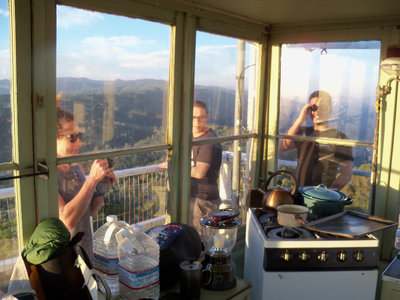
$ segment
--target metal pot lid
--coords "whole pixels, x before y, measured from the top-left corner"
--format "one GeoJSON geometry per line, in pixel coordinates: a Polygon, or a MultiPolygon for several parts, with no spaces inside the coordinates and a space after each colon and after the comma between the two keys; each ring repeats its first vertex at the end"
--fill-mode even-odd
{"type": "Polygon", "coordinates": [[[299,188],[299,192],[305,197],[307,197],[313,199],[321,200],[334,201],[341,201],[345,199],[346,197],[343,193],[332,190],[327,188],[324,184],[321,184],[317,186],[303,186],[299,188]]]}

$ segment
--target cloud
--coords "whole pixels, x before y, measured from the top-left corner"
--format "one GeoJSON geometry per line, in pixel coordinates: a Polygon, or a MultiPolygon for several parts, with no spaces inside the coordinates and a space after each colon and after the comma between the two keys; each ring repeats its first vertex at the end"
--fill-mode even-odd
{"type": "Polygon", "coordinates": [[[219,86],[233,88],[236,86],[236,67],[237,45],[219,45],[217,46],[201,46],[196,49],[196,60],[195,64],[196,68],[195,79],[195,83],[201,85],[206,85],[219,86]]]}
{"type": "Polygon", "coordinates": [[[135,36],[131,35],[132,36],[113,36],[105,38],[106,37],[93,37],[87,38],[82,41],[83,44],[87,45],[91,48],[118,48],[137,47],[144,44],[149,44],[155,42],[152,40],[143,40],[135,36]]]}
{"type": "Polygon", "coordinates": [[[59,53],[57,59],[57,76],[62,77],[66,76],[83,77],[100,80],[112,80],[119,79],[130,80],[144,78],[167,79],[169,66],[169,50],[162,50],[157,49],[143,53],[143,45],[155,42],[151,40],[143,40],[133,36],[115,36],[107,38],[97,37],[86,38],[82,43],[83,48],[79,52],[59,53]]]}
{"type": "Polygon", "coordinates": [[[0,8],[0,15],[7,17],[9,17],[9,12],[10,11],[6,10],[0,8]]]}
{"type": "Polygon", "coordinates": [[[0,50],[0,80],[3,79],[10,79],[10,52],[7,48],[7,50],[0,50]]]}
{"type": "Polygon", "coordinates": [[[102,20],[105,18],[100,13],[79,9],[58,5],[57,8],[57,27],[62,28],[69,29],[76,26],[87,26],[92,24],[100,20],[102,20]]]}
{"type": "Polygon", "coordinates": [[[196,49],[196,52],[204,53],[215,52],[215,51],[219,52],[220,50],[227,49],[232,49],[236,50],[237,49],[237,45],[231,44],[233,45],[220,45],[212,46],[214,45],[201,46],[196,49]]]}

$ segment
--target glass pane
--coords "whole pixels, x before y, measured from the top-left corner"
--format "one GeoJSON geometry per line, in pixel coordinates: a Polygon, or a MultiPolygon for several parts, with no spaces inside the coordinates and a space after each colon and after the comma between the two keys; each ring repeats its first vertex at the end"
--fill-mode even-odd
{"type": "MultiPolygon", "coordinates": [[[[8,288],[8,284],[15,264],[19,255],[17,233],[16,219],[15,202],[13,180],[0,181],[0,223],[0,291],[6,293],[8,288]]],[[[8,177],[13,175],[13,172],[0,172],[0,177],[8,177]]]]}
{"type": "MultiPolygon", "coordinates": [[[[93,217],[93,229],[94,231],[106,222],[106,215],[117,215],[119,220],[124,220],[130,224],[141,223],[147,227],[165,223],[167,191],[167,169],[160,168],[160,163],[164,161],[167,156],[166,151],[120,157],[113,159],[114,167],[114,171],[116,178],[115,182],[104,190],[104,204],[93,217]]],[[[94,161],[86,161],[81,163],[85,175],[87,178],[94,161]]],[[[63,165],[59,165],[59,183],[66,177],[61,169],[63,165]]],[[[71,181],[67,181],[66,185],[72,186],[71,181]]],[[[72,166],[78,165],[74,163],[72,166]]]]}
{"type": "Polygon", "coordinates": [[[0,163],[9,162],[12,160],[11,117],[10,87],[10,81],[11,77],[10,72],[10,32],[9,21],[8,0],[0,0],[0,107],[1,105],[0,114],[0,138],[1,142],[0,147],[0,163]]]}
{"type": "Polygon", "coordinates": [[[152,145],[165,143],[168,90],[170,39],[170,27],[162,24],[67,7],[58,5],[57,10],[57,93],[61,93],[60,107],[73,112],[84,136],[81,153],[102,150],[152,145]]]}
{"type": "MultiPolygon", "coordinates": [[[[372,169],[372,162],[373,149],[368,147],[350,147],[353,158],[351,169],[351,174],[350,179],[346,185],[340,190],[352,199],[353,199],[353,203],[345,207],[364,212],[368,212],[370,192],[371,188],[370,180],[372,169]]],[[[296,148],[287,152],[279,152],[278,169],[287,170],[296,176],[297,172],[297,160],[296,162],[297,153],[296,148]]],[[[339,176],[341,171],[340,166],[336,166],[336,174],[333,176],[339,176]]],[[[284,183],[284,186],[292,188],[293,186],[284,183]]]]}
{"type": "Polygon", "coordinates": [[[220,136],[224,136],[236,134],[241,134],[254,132],[254,126],[253,122],[255,112],[254,108],[256,96],[255,77],[256,69],[257,45],[240,40],[197,31],[196,45],[195,80],[194,99],[204,102],[208,107],[208,115],[207,124],[220,136]]]}
{"type": "MultiPolygon", "coordinates": [[[[167,191],[167,169],[160,168],[160,164],[167,156],[167,151],[162,151],[122,157],[114,159],[114,168],[117,179],[113,185],[105,195],[105,204],[93,218],[94,230],[106,222],[106,216],[112,214],[117,215],[119,220],[125,220],[128,224],[142,223],[146,228],[161,224],[165,224],[167,191]]],[[[89,168],[91,162],[85,164],[85,170],[89,168]]]]}
{"type": "MultiPolygon", "coordinates": [[[[326,118],[328,125],[337,129],[350,139],[366,142],[373,142],[375,125],[375,112],[376,90],[378,83],[380,51],[380,41],[364,41],[360,42],[327,43],[315,44],[288,44],[282,46],[281,68],[280,111],[279,133],[284,135],[298,117],[301,110],[309,102],[309,98],[312,93],[319,90],[326,91],[330,96],[331,107],[326,118]]],[[[302,126],[312,126],[311,118],[302,122],[302,126]]]]}
{"type": "Polygon", "coordinates": [[[315,186],[322,183],[332,189],[337,189],[349,195],[354,201],[352,208],[364,211],[368,209],[372,152],[371,147],[350,147],[345,145],[347,139],[372,143],[374,138],[376,89],[378,84],[380,45],[378,41],[282,45],[282,52],[279,130],[280,134],[292,135],[293,139],[282,139],[279,143],[279,165],[284,164],[290,168],[300,185],[315,186]],[[325,138],[329,141],[312,142],[303,138],[325,138]]]}

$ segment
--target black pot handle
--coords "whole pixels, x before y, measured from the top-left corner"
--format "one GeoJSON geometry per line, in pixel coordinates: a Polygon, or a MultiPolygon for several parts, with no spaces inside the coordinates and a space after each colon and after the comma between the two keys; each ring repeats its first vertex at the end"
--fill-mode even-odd
{"type": "Polygon", "coordinates": [[[344,205],[350,205],[354,202],[353,201],[350,197],[346,197],[344,201],[344,205]]]}
{"type": "Polygon", "coordinates": [[[264,190],[267,191],[268,187],[269,184],[273,177],[280,175],[285,175],[289,177],[293,180],[294,184],[295,185],[293,190],[291,191],[291,195],[294,196],[296,195],[298,185],[295,177],[291,172],[284,170],[278,170],[270,175],[266,181],[263,186],[264,190]]]}

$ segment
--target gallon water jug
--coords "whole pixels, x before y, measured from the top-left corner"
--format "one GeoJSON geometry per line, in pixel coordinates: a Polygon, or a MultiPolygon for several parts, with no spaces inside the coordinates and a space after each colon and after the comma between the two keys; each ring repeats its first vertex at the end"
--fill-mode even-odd
{"type": "Polygon", "coordinates": [[[118,263],[118,243],[115,236],[120,229],[129,225],[123,221],[118,221],[117,215],[109,215],[106,219],[107,223],[103,225],[95,232],[93,238],[94,262],[94,267],[106,282],[110,288],[112,299],[119,299],[119,286],[118,263]]]}
{"type": "Polygon", "coordinates": [[[120,286],[120,293],[121,299],[140,299],[144,298],[151,299],[158,299],[159,295],[159,245],[143,231],[143,227],[136,225],[131,229],[123,228],[116,235],[118,242],[118,253],[119,259],[118,266],[120,286]]]}

